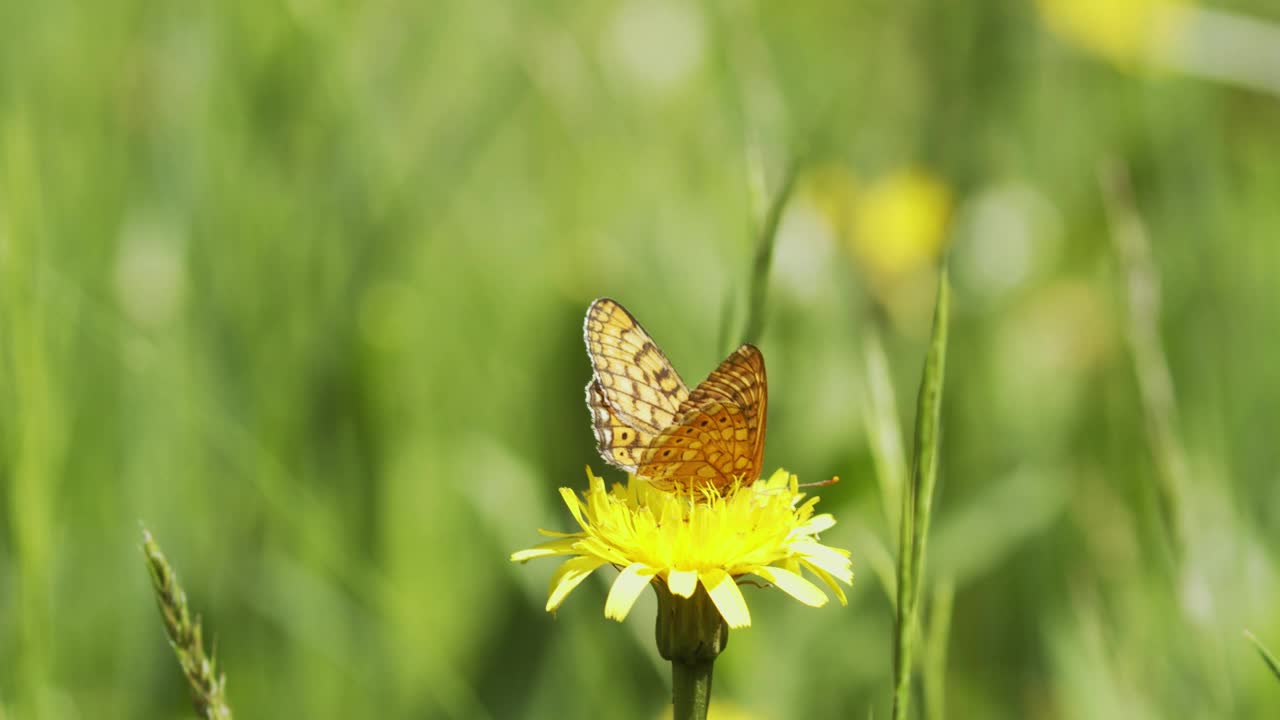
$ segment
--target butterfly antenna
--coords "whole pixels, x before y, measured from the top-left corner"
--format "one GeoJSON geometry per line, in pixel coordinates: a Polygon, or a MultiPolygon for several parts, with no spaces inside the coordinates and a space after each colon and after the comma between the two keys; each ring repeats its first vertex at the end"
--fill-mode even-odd
{"type": "Polygon", "coordinates": [[[823,481],[799,484],[797,487],[804,488],[808,488],[830,486],[839,482],[840,478],[834,475],[831,479],[823,481]]]}

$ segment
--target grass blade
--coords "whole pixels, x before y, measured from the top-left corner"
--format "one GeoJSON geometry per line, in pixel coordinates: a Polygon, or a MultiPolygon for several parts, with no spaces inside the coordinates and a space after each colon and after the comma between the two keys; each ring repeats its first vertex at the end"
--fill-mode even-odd
{"type": "Polygon", "coordinates": [[[936,478],[939,442],[939,425],[945,370],[949,304],[949,287],[945,260],[939,273],[932,337],[923,372],[918,399],[911,473],[909,481],[904,490],[900,523],[897,606],[895,629],[893,720],[906,720],[910,695],[910,678],[915,638],[915,620],[923,575],[924,555],[936,478]]]}
{"type": "Polygon", "coordinates": [[[16,645],[6,645],[5,662],[16,672],[0,681],[14,682],[15,715],[40,716],[48,712],[45,699],[52,674],[54,622],[49,609],[55,604],[49,593],[55,584],[50,568],[56,566],[54,488],[59,487],[57,472],[65,446],[65,423],[56,358],[43,296],[48,273],[41,254],[47,235],[39,134],[24,114],[19,112],[0,127],[0,279],[0,397],[5,399],[0,429],[0,503],[12,544],[11,555],[19,582],[5,589],[21,621],[4,629],[16,629],[16,645]]]}
{"type": "Polygon", "coordinates": [[[1270,651],[1263,645],[1259,639],[1250,632],[1246,630],[1244,633],[1245,637],[1253,644],[1265,662],[1278,679],[1280,679],[1280,663],[1270,651]]]}
{"type": "Polygon", "coordinates": [[[1172,375],[1160,337],[1160,282],[1151,253],[1151,243],[1146,226],[1137,209],[1127,169],[1121,163],[1101,167],[1099,173],[1112,241],[1115,245],[1126,285],[1127,321],[1126,332],[1147,424],[1147,430],[1157,470],[1155,489],[1168,542],[1174,559],[1179,561],[1185,553],[1186,540],[1181,518],[1182,489],[1188,486],[1190,473],[1185,449],[1178,430],[1178,411],[1172,375]]]}
{"type": "Polygon", "coordinates": [[[758,344],[763,329],[768,280],[773,258],[773,252],[782,216],[794,188],[799,169],[799,163],[793,163],[786,172],[783,182],[773,199],[765,218],[753,263],[749,289],[748,312],[743,343],[758,344]]]}
{"type": "Polygon", "coordinates": [[[231,720],[232,714],[226,700],[225,675],[218,672],[215,656],[205,653],[199,616],[191,618],[185,594],[167,560],[149,532],[143,529],[143,550],[168,638],[191,689],[194,707],[199,715],[206,720],[231,720]]]}
{"type": "Polygon", "coordinates": [[[867,380],[865,392],[866,401],[863,410],[864,424],[867,429],[871,453],[875,468],[887,525],[892,528],[898,525],[904,484],[907,472],[899,419],[892,380],[880,335],[873,322],[863,338],[867,380]]]}
{"type": "Polygon", "coordinates": [[[946,661],[955,588],[955,582],[949,578],[938,581],[931,595],[928,627],[923,674],[923,685],[926,715],[927,720],[945,720],[945,679],[946,661]]]}

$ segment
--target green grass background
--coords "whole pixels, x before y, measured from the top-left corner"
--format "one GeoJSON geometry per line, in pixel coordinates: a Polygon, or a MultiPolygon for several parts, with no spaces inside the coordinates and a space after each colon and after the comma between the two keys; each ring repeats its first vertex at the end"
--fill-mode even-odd
{"type": "MultiPolygon", "coordinates": [[[[703,378],[742,332],[754,246],[769,195],[797,156],[870,184],[905,168],[922,168],[948,187],[954,290],[940,473],[927,571],[956,587],[945,662],[946,715],[956,718],[1260,718],[1278,712],[1280,688],[1241,631],[1280,647],[1280,474],[1276,466],[1280,395],[1280,96],[1090,54],[1051,32],[1032,3],[504,2],[50,2],[0,4],[0,715],[11,719],[188,717],[189,699],[161,628],[140,553],[140,522],[155,532],[216,642],[238,717],[656,718],[670,680],[654,648],[650,597],[621,625],[601,617],[611,571],[582,585],[554,618],[541,610],[553,562],[510,565],[508,553],[536,542],[536,528],[569,529],[556,487],[585,487],[584,464],[606,471],[594,450],[582,390],[590,372],[579,333],[589,300],[609,294],[636,312],[690,383],[703,378]],[[1159,284],[1137,288],[1162,302],[1153,348],[1128,320],[1130,272],[1111,239],[1098,167],[1127,165],[1159,284]],[[1152,404],[1141,388],[1168,366],[1172,402],[1152,404]]],[[[870,439],[910,428],[933,294],[929,279],[885,285],[829,227],[804,172],[779,233],[761,343],[771,373],[767,467],[785,466],[808,481],[842,477],[820,494],[840,523],[824,540],[852,550],[856,577],[849,608],[807,609],[777,593],[747,589],[755,626],[734,634],[717,667],[715,697],[761,718],[888,716],[893,608],[875,570],[897,535],[885,520],[870,439]],[[868,346],[882,342],[898,418],[870,408],[868,346]]],[[[1276,27],[1276,8],[1258,0],[1218,4],[1276,27]]]]}

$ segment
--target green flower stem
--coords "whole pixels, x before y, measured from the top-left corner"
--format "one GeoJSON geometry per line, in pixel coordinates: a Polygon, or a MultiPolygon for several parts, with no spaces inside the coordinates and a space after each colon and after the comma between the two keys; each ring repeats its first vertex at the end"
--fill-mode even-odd
{"type": "Polygon", "coordinates": [[[949,290],[945,260],[940,269],[931,343],[926,360],[918,398],[911,479],[904,490],[900,520],[899,557],[896,600],[897,613],[895,626],[893,720],[906,720],[910,695],[910,680],[914,647],[917,635],[916,618],[923,575],[925,553],[937,468],[940,412],[945,372],[949,303],[949,290]]]}
{"type": "Polygon", "coordinates": [[[704,720],[707,716],[710,700],[714,660],[693,664],[673,661],[672,666],[673,690],[673,719],[678,720],[704,720]]]}
{"type": "Polygon", "coordinates": [[[729,628],[705,590],[700,584],[691,598],[676,597],[660,582],[654,585],[658,598],[658,610],[656,626],[656,639],[661,656],[672,663],[674,720],[705,720],[710,702],[714,660],[726,648],[729,628]]]}

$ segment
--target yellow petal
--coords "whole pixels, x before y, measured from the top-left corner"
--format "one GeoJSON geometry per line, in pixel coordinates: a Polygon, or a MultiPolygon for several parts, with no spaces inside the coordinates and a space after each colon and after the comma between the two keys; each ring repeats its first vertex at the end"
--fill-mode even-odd
{"type": "Polygon", "coordinates": [[[669,573],[667,580],[668,587],[672,594],[687,598],[691,597],[696,588],[699,573],[695,570],[682,571],[673,569],[669,573]]]}
{"type": "Polygon", "coordinates": [[[591,557],[575,557],[563,563],[552,576],[550,583],[551,588],[546,608],[548,612],[552,611],[558,608],[568,594],[592,572],[605,563],[602,559],[591,557]]]}
{"type": "Polygon", "coordinates": [[[601,558],[614,565],[625,566],[634,561],[626,553],[595,538],[581,539],[576,549],[579,554],[586,555],[592,555],[601,558]]]}
{"type": "Polygon", "coordinates": [[[828,598],[818,587],[799,575],[778,567],[761,567],[753,570],[754,574],[764,579],[801,602],[812,607],[820,607],[828,603],[828,598]]]}
{"type": "Polygon", "coordinates": [[[852,572],[848,557],[840,551],[818,543],[809,541],[792,543],[792,550],[798,553],[808,562],[823,569],[846,584],[852,582],[852,572]]]}
{"type": "Polygon", "coordinates": [[[652,568],[639,563],[635,563],[625,568],[614,582],[606,599],[605,616],[618,621],[624,620],[640,594],[649,583],[655,572],[652,568]]]}
{"type": "Polygon", "coordinates": [[[749,611],[740,590],[732,577],[722,569],[713,568],[699,572],[701,581],[711,599],[730,628],[741,628],[749,626],[751,621],[749,611]]]}
{"type": "Polygon", "coordinates": [[[836,524],[834,517],[830,514],[823,514],[812,518],[805,524],[796,529],[797,533],[812,535],[820,533],[832,527],[836,524]]]}
{"type": "Polygon", "coordinates": [[[774,490],[783,488],[787,486],[791,479],[791,475],[785,470],[780,468],[773,473],[761,486],[763,490],[774,490]]]}
{"type": "MultiPolygon", "coordinates": [[[[819,576],[831,589],[837,597],[838,601],[844,606],[848,605],[847,598],[843,590],[832,576],[821,568],[807,562],[803,563],[810,571],[819,576]]],[[[852,573],[849,577],[852,578],[852,573]]]]}
{"type": "Polygon", "coordinates": [[[524,562],[530,559],[549,556],[574,553],[578,538],[566,538],[546,542],[525,550],[518,551],[510,556],[510,560],[514,562],[524,562]]]}
{"type": "Polygon", "coordinates": [[[585,530],[590,530],[583,517],[581,503],[577,496],[571,488],[560,488],[559,491],[566,505],[577,522],[585,530]]]}

